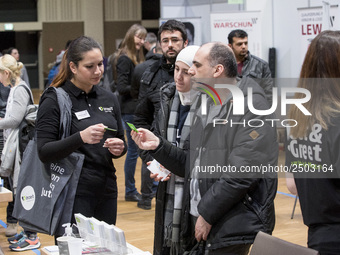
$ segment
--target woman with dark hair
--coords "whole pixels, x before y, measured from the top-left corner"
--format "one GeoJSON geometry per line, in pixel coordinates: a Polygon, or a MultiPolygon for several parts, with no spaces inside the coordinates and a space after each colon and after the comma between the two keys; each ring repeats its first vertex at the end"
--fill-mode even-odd
{"type": "MultiPolygon", "coordinates": [[[[128,29],[117,54],[115,66],[117,89],[119,93],[119,99],[121,108],[122,118],[125,122],[134,123],[134,114],[137,104],[137,99],[132,98],[131,93],[131,84],[133,72],[136,65],[144,62],[143,46],[147,32],[145,28],[139,24],[134,24],[128,29]]],[[[124,168],[125,176],[125,201],[138,201],[141,195],[138,192],[135,186],[135,181],[134,176],[138,155],[136,146],[130,135],[131,129],[124,123],[124,127],[125,127],[128,145],[128,151],[126,157],[124,168]]]]}
{"type": "MultiPolygon", "coordinates": [[[[286,156],[286,165],[293,169],[299,169],[298,173],[294,173],[294,179],[288,179],[292,190],[294,186],[291,182],[295,180],[296,187],[300,202],[304,224],[308,226],[308,247],[319,251],[321,255],[340,254],[340,162],[339,158],[340,152],[340,86],[339,82],[340,74],[340,31],[323,31],[313,40],[306,54],[300,75],[298,87],[309,90],[311,96],[310,100],[303,105],[312,115],[305,115],[295,104],[290,108],[289,118],[296,121],[298,125],[292,125],[288,133],[286,156]]],[[[296,93],[295,98],[299,99],[305,96],[301,93],[296,93]]]]}
{"type": "Polygon", "coordinates": [[[126,148],[119,104],[116,96],[103,88],[97,86],[104,72],[102,48],[94,39],[85,36],[81,36],[71,42],[63,57],[59,72],[51,84],[52,87],[60,87],[68,93],[72,103],[72,123],[69,137],[59,140],[60,111],[54,89],[47,89],[42,96],[40,101],[36,127],[38,151],[41,162],[48,162],[64,158],[74,152],[83,153],[85,157],[78,185],[76,189],[76,194],[72,213],[80,213],[87,217],[94,217],[109,224],[115,224],[117,212],[117,194],[116,171],[112,159],[118,158],[125,154],[126,148]],[[111,129],[106,131],[107,126],[111,129]]]}

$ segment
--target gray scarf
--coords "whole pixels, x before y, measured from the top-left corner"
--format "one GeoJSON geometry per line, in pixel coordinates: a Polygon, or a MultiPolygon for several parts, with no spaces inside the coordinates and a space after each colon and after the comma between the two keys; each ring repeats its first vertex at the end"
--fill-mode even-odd
{"type": "MultiPolygon", "coordinates": [[[[179,240],[182,203],[183,194],[184,178],[172,174],[172,175],[167,185],[165,204],[166,206],[164,220],[164,244],[166,247],[170,247],[170,254],[180,254],[180,245],[179,240]]],[[[178,119],[178,111],[181,101],[178,92],[176,91],[171,108],[168,124],[167,135],[167,140],[173,144],[177,144],[176,140],[177,136],[178,119]]],[[[190,131],[190,116],[193,116],[189,112],[182,129],[180,141],[178,145],[179,148],[183,148],[184,142],[189,135],[190,131]]]]}

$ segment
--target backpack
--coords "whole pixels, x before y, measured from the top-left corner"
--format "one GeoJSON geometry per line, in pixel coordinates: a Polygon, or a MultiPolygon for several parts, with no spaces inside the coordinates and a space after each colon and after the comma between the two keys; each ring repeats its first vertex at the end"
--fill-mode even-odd
{"type": "Polygon", "coordinates": [[[31,92],[29,88],[26,86],[24,86],[30,96],[30,103],[27,107],[24,119],[23,119],[18,128],[19,128],[18,134],[19,144],[19,151],[22,159],[23,153],[29,141],[33,139],[35,134],[35,125],[37,114],[38,109],[38,105],[35,105],[33,101],[33,97],[31,92]]]}

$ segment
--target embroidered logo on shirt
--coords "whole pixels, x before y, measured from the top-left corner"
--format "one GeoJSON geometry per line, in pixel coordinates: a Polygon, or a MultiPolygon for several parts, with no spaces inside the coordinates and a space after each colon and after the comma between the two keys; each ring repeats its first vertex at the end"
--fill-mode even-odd
{"type": "Polygon", "coordinates": [[[103,111],[107,113],[112,113],[113,111],[113,107],[103,107],[101,106],[97,108],[101,111],[103,111]]]}

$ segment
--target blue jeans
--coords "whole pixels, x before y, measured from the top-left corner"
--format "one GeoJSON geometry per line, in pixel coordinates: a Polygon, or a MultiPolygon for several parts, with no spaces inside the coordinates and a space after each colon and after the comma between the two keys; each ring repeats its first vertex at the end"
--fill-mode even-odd
{"type": "Polygon", "coordinates": [[[133,195],[137,193],[137,190],[135,186],[135,178],[134,178],[137,160],[138,158],[137,146],[133,140],[132,139],[130,134],[131,130],[125,123],[125,122],[134,123],[134,115],[132,114],[122,114],[122,119],[124,120],[123,124],[125,131],[126,129],[126,134],[128,146],[124,167],[125,179],[125,195],[133,195]]]}

